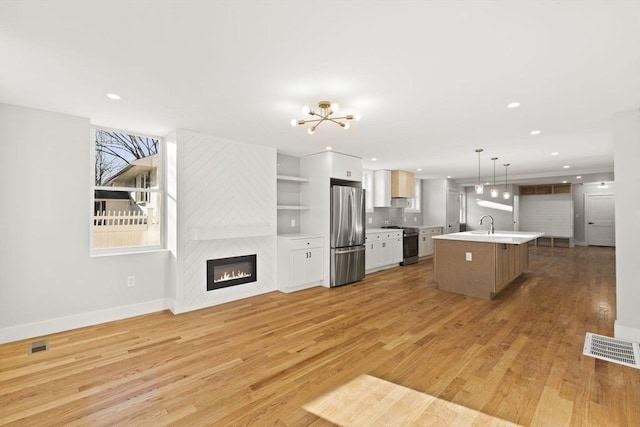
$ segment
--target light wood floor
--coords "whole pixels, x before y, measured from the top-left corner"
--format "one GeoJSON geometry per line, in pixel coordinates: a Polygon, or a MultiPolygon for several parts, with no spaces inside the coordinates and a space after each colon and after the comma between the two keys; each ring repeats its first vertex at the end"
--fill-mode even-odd
{"type": "Polygon", "coordinates": [[[407,411],[420,412],[416,425],[459,425],[640,426],[640,370],[582,356],[585,331],[612,336],[615,313],[614,249],[607,248],[531,248],[531,273],[520,277],[492,302],[439,291],[433,282],[431,260],[370,275],[358,284],[333,289],[315,288],[287,295],[276,292],[177,316],[163,312],[47,336],[50,341],[50,351],[27,356],[27,341],[0,345],[0,424],[37,426],[78,425],[168,425],[276,425],[280,426],[377,425],[410,425],[407,411]]]}

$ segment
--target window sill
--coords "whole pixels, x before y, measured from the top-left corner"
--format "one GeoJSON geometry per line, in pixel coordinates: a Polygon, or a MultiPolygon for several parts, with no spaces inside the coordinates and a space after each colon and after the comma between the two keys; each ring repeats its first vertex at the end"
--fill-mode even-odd
{"type": "Polygon", "coordinates": [[[170,249],[159,247],[150,247],[148,248],[124,248],[102,249],[96,249],[92,250],[89,254],[90,258],[96,258],[110,256],[132,255],[139,254],[143,254],[159,252],[166,252],[170,249]]]}

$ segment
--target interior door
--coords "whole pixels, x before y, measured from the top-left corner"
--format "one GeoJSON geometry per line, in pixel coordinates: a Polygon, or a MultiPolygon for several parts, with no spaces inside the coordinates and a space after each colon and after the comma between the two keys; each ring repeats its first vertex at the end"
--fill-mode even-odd
{"type": "Polygon", "coordinates": [[[585,214],[587,223],[586,228],[587,244],[591,246],[615,246],[615,223],[614,206],[615,200],[613,194],[585,194],[585,214]]]}
{"type": "Polygon", "coordinates": [[[444,233],[454,233],[459,232],[459,228],[460,224],[459,220],[460,216],[460,191],[452,189],[448,189],[447,195],[446,208],[446,217],[447,223],[445,227],[444,233]]]}

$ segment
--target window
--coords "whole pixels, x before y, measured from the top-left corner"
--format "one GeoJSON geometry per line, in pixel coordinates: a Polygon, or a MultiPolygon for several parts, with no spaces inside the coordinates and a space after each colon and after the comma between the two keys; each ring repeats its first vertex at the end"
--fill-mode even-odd
{"type": "Polygon", "coordinates": [[[414,197],[407,199],[407,207],[405,208],[405,212],[412,212],[417,213],[421,212],[421,180],[416,178],[414,184],[414,197]]]}
{"type": "Polygon", "coordinates": [[[92,225],[92,250],[97,253],[125,252],[130,250],[162,248],[162,174],[160,146],[162,142],[159,138],[137,135],[115,130],[95,129],[94,150],[94,175],[92,225]]]}

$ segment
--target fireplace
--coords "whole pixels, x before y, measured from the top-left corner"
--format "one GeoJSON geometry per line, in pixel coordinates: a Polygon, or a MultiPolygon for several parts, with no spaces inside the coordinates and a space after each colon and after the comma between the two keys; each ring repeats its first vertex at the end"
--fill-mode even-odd
{"type": "Polygon", "coordinates": [[[253,282],[257,281],[256,268],[256,254],[251,255],[207,260],[207,291],[253,282]]]}

